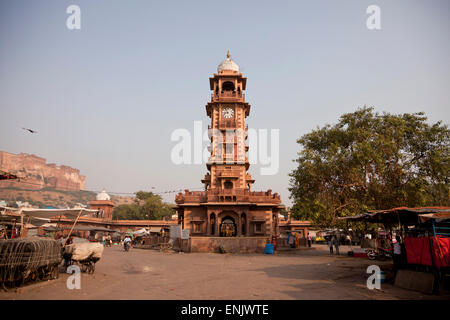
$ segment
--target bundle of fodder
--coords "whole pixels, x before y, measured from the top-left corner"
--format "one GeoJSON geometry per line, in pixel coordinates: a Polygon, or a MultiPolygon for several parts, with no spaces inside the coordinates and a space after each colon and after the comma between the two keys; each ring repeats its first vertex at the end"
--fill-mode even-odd
{"type": "Polygon", "coordinates": [[[92,260],[95,262],[101,258],[104,248],[104,246],[99,243],[88,242],[84,243],[78,243],[67,245],[64,249],[64,258],[67,260],[73,260],[77,261],[92,260]]]}
{"type": "Polygon", "coordinates": [[[4,287],[6,283],[19,285],[28,280],[32,280],[54,278],[58,277],[58,271],[57,267],[62,260],[61,253],[61,244],[56,240],[45,238],[20,238],[16,239],[0,240],[0,282],[4,287]]]}

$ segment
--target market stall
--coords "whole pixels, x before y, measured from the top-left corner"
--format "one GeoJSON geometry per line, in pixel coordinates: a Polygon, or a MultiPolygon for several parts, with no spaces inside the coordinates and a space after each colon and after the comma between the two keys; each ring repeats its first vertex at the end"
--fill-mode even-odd
{"type": "Polygon", "coordinates": [[[354,216],[340,218],[350,221],[362,221],[381,224],[389,231],[391,240],[396,236],[400,236],[402,248],[401,253],[404,258],[405,264],[404,268],[413,271],[430,273],[434,274],[435,282],[432,286],[436,292],[438,286],[446,282],[450,273],[450,207],[426,207],[414,208],[400,207],[387,210],[382,210],[372,211],[354,216]]]}

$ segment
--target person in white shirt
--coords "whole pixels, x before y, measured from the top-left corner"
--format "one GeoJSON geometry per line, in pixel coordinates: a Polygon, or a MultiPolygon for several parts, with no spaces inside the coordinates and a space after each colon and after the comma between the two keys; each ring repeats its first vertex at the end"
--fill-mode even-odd
{"type": "Polygon", "coordinates": [[[400,236],[397,235],[393,241],[393,254],[394,270],[396,271],[400,268],[402,259],[402,251],[400,241],[400,236]]]}

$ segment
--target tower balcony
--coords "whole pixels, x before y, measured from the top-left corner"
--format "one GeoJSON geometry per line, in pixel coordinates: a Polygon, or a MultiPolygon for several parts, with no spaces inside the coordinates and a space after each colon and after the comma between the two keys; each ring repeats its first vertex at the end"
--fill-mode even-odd
{"type": "MultiPolygon", "coordinates": [[[[225,130],[229,129],[236,130],[236,134],[235,137],[239,136],[246,140],[247,140],[248,136],[248,125],[246,125],[242,131],[242,133],[238,131],[241,128],[236,128],[236,122],[234,121],[227,121],[226,123],[222,123],[216,130],[225,130]]],[[[208,125],[207,130],[208,128],[208,137],[210,140],[215,136],[214,133],[214,128],[210,126],[212,125],[208,125]]],[[[227,134],[225,132],[221,134],[224,136],[227,134]]]]}
{"type": "Polygon", "coordinates": [[[202,203],[207,202],[207,191],[193,191],[185,190],[185,194],[181,193],[177,194],[175,198],[175,202],[178,204],[187,203],[202,203]]]}
{"type": "Polygon", "coordinates": [[[252,192],[247,189],[219,189],[217,188],[206,191],[192,191],[186,190],[185,193],[179,193],[175,199],[176,204],[195,203],[224,202],[225,203],[233,202],[263,204],[281,205],[281,197],[276,193],[271,194],[273,190],[252,192]]]}
{"type": "Polygon", "coordinates": [[[241,92],[231,91],[224,91],[220,92],[215,92],[211,94],[211,100],[212,102],[221,101],[245,101],[245,94],[241,92]]]}
{"type": "Polygon", "coordinates": [[[211,165],[212,164],[248,164],[249,160],[248,161],[248,157],[244,156],[239,157],[236,155],[230,155],[232,154],[226,155],[221,156],[223,155],[218,154],[218,155],[213,156],[209,156],[207,164],[211,165]]]}
{"type": "Polygon", "coordinates": [[[217,156],[210,156],[206,164],[208,170],[211,170],[211,166],[215,164],[224,165],[231,165],[236,164],[241,165],[245,165],[247,171],[249,169],[250,165],[248,158],[249,157],[238,157],[240,158],[234,157],[224,158],[219,155],[215,155],[217,156]]]}

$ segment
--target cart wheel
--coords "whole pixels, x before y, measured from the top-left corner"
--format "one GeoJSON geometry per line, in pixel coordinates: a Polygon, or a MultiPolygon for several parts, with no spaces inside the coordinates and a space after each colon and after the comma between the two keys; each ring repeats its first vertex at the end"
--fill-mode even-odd
{"type": "Polygon", "coordinates": [[[43,281],[45,279],[46,273],[44,268],[42,267],[38,269],[37,272],[37,280],[43,281]]]}
{"type": "Polygon", "coordinates": [[[52,279],[58,279],[59,275],[59,272],[57,264],[56,266],[55,264],[51,270],[50,277],[52,279]]]}
{"type": "Polygon", "coordinates": [[[35,272],[32,272],[30,276],[30,280],[34,282],[39,278],[39,274],[38,271],[33,271],[35,272]]]}
{"type": "Polygon", "coordinates": [[[23,285],[25,281],[25,278],[23,273],[22,272],[18,272],[17,275],[17,279],[15,276],[13,279],[12,278],[10,282],[14,284],[14,286],[19,287],[23,285]]]}
{"type": "Polygon", "coordinates": [[[93,274],[95,270],[95,264],[94,262],[90,262],[89,268],[88,271],[90,274],[93,274]]]}

